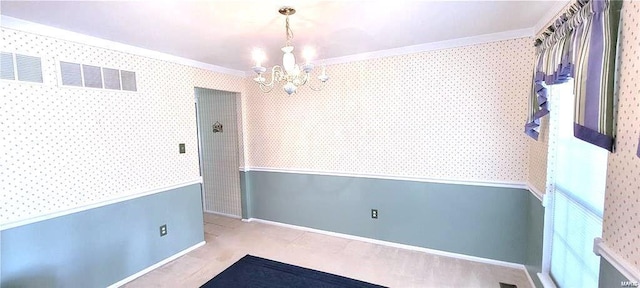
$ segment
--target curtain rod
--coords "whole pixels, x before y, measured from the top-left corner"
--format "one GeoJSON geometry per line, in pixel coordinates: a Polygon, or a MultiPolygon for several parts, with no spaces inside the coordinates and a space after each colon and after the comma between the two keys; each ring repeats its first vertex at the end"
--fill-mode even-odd
{"type": "Polygon", "coordinates": [[[590,0],[573,0],[566,4],[547,24],[546,28],[542,29],[536,36],[534,44],[535,48],[536,47],[542,44],[545,38],[549,37],[551,35],[560,27],[575,15],[579,10],[590,2],[590,0]]]}

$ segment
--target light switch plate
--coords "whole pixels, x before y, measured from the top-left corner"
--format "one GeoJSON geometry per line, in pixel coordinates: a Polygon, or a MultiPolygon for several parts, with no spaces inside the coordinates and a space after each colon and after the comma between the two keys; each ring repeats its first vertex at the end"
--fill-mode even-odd
{"type": "Polygon", "coordinates": [[[186,151],[185,145],[184,143],[180,143],[179,146],[179,152],[180,154],[184,154],[186,151]]]}

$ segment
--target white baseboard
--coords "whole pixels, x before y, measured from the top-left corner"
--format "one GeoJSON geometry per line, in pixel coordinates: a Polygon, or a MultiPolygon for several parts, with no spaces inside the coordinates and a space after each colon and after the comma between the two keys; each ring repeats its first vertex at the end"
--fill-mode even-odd
{"type": "Polygon", "coordinates": [[[305,227],[254,218],[242,219],[246,222],[255,222],[278,226],[305,231],[337,237],[353,240],[355,240],[392,247],[422,252],[437,255],[482,263],[524,270],[526,273],[526,267],[522,264],[514,263],[461,254],[426,248],[380,240],[358,236],[328,231],[305,227]]]}
{"type": "Polygon", "coordinates": [[[526,268],[526,265],[525,267],[525,273],[530,284],[532,288],[535,288],[536,287],[534,282],[531,276],[526,268]]]}
{"type": "Polygon", "coordinates": [[[239,219],[243,218],[241,216],[233,215],[234,214],[229,214],[218,212],[206,210],[203,211],[206,213],[213,214],[222,216],[232,218],[239,219]]]}
{"type": "Polygon", "coordinates": [[[107,287],[110,288],[114,288],[122,286],[127,283],[132,281],[137,278],[158,268],[198,248],[206,244],[203,240],[202,242],[190,247],[175,254],[161,261],[142,270],[128,277],[107,287]]]}
{"type": "Polygon", "coordinates": [[[538,273],[537,274],[537,275],[542,284],[544,288],[557,288],[557,287],[554,282],[548,274],[538,273]]]}

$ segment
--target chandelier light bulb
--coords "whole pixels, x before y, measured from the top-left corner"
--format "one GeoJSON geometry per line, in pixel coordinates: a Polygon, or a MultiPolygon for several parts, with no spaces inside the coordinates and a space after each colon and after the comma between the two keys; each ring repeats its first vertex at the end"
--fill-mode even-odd
{"type": "Polygon", "coordinates": [[[252,57],[256,64],[255,66],[257,67],[261,67],[262,62],[266,59],[265,54],[261,49],[256,49],[258,48],[254,49],[252,53],[252,57]]]}
{"type": "Polygon", "coordinates": [[[313,59],[315,56],[315,49],[312,47],[305,47],[304,51],[303,52],[303,57],[305,60],[305,64],[309,64],[313,59]]]}

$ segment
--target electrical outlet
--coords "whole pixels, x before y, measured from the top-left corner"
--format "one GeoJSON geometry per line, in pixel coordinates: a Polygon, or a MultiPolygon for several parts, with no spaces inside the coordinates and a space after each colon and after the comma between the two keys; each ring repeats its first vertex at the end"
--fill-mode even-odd
{"type": "Polygon", "coordinates": [[[167,225],[165,224],[160,226],[160,235],[161,237],[167,235],[168,231],[167,229],[167,225]]]}
{"type": "Polygon", "coordinates": [[[378,210],[376,209],[371,209],[371,218],[376,219],[378,218],[378,210]]]}
{"type": "Polygon", "coordinates": [[[179,146],[179,152],[180,154],[184,154],[186,151],[185,145],[184,143],[180,143],[179,146]]]}

